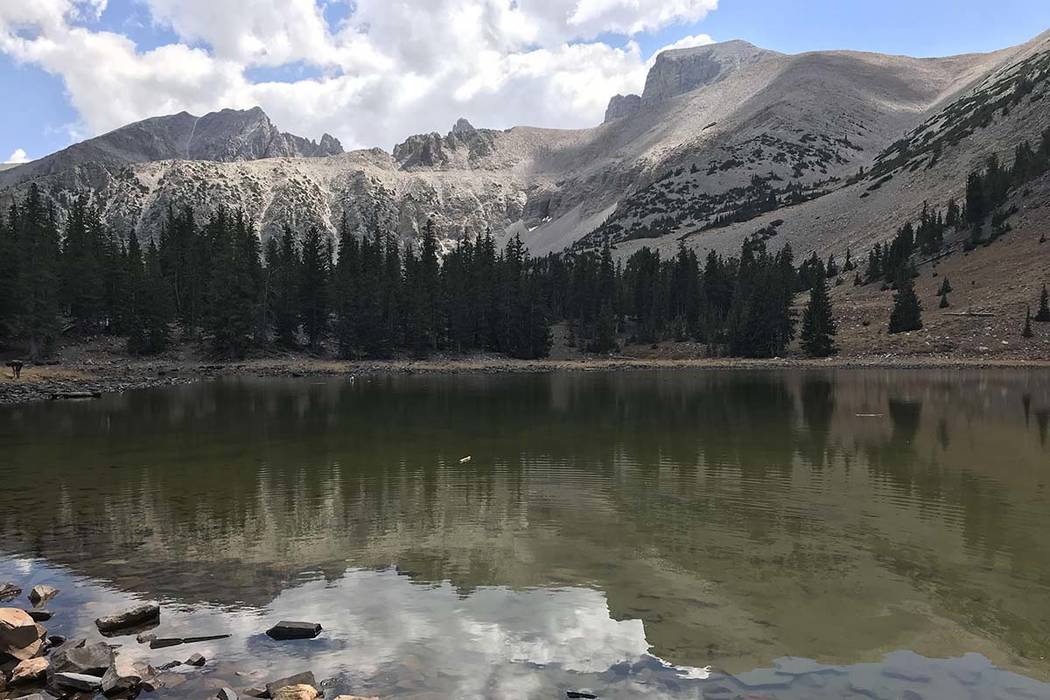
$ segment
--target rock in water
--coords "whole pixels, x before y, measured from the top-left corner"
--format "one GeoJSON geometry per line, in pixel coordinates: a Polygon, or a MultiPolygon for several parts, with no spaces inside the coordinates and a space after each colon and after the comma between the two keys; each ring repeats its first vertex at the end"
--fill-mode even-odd
{"type": "Polygon", "coordinates": [[[206,663],[206,658],[202,655],[198,653],[195,653],[185,661],[185,664],[196,667],[203,667],[206,663]]]}
{"type": "Polygon", "coordinates": [[[0,654],[6,654],[20,661],[35,657],[39,652],[43,643],[40,637],[38,627],[30,615],[24,611],[16,608],[0,608],[0,654]]]}
{"type": "Polygon", "coordinates": [[[54,684],[59,687],[86,692],[98,692],[101,688],[102,679],[97,676],[67,672],[54,673],[53,680],[54,684]]]}
{"type": "Polygon", "coordinates": [[[269,696],[274,697],[277,691],[286,686],[303,685],[316,686],[316,681],[313,673],[309,671],[273,681],[273,682],[266,684],[266,691],[269,696]]]}
{"type": "Polygon", "coordinates": [[[141,669],[130,661],[117,657],[103,675],[101,682],[102,692],[107,695],[131,692],[138,688],[143,680],[141,669]]]}
{"type": "Polygon", "coordinates": [[[238,700],[237,694],[231,688],[225,687],[220,689],[216,695],[217,700],[238,700]]]}
{"type": "Polygon", "coordinates": [[[112,649],[103,642],[86,643],[82,640],[74,640],[63,645],[54,651],[51,657],[51,664],[55,671],[97,675],[101,677],[114,662],[114,655],[112,649]],[[79,641],[79,645],[74,644],[79,641]]]}
{"type": "Polygon", "coordinates": [[[40,609],[32,609],[27,612],[34,621],[39,622],[47,621],[51,619],[53,615],[51,611],[40,609]]]}
{"type": "Polygon", "coordinates": [[[272,695],[273,700],[315,700],[318,696],[318,692],[313,686],[305,684],[298,684],[296,685],[286,686],[278,689],[276,693],[272,695]]]}
{"type": "Polygon", "coordinates": [[[0,582],[0,601],[7,600],[18,596],[22,591],[22,589],[14,584],[9,582],[0,582]]]}
{"type": "Polygon", "coordinates": [[[104,634],[112,634],[126,629],[143,625],[159,620],[160,612],[160,606],[154,603],[146,603],[122,611],[116,614],[100,618],[95,621],[97,628],[104,634]]]}
{"type": "Polygon", "coordinates": [[[305,639],[311,639],[316,637],[321,633],[322,629],[321,625],[317,623],[286,621],[281,621],[267,631],[266,634],[272,638],[278,640],[305,639]]]}
{"type": "Polygon", "coordinates": [[[19,662],[12,671],[10,680],[12,684],[24,683],[36,680],[45,674],[49,667],[49,663],[47,659],[43,658],[34,658],[19,662]]]}
{"type": "Polygon", "coordinates": [[[32,588],[28,596],[29,600],[34,606],[38,606],[57,595],[60,591],[56,588],[46,585],[37,585],[32,588]]]}

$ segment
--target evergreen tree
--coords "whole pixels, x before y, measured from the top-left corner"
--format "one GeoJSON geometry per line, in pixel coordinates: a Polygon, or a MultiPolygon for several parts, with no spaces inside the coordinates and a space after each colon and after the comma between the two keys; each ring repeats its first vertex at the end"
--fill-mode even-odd
{"type": "Polygon", "coordinates": [[[943,309],[950,307],[950,303],[948,297],[948,293],[943,291],[940,297],[939,308],[943,309]]]}
{"type": "Polygon", "coordinates": [[[921,305],[914,289],[913,281],[910,275],[902,275],[897,282],[897,290],[895,294],[889,324],[889,333],[894,334],[904,332],[919,330],[923,327],[921,316],[921,305]]]}
{"type": "Polygon", "coordinates": [[[219,210],[211,219],[205,228],[205,235],[213,252],[215,274],[210,277],[206,297],[207,305],[206,324],[211,336],[212,348],[219,357],[243,358],[253,343],[257,322],[258,287],[253,270],[258,266],[257,247],[248,245],[245,239],[249,235],[241,214],[233,221],[225,210],[219,210]],[[256,260],[250,259],[255,250],[256,260]]]}
{"type": "Polygon", "coordinates": [[[102,261],[101,225],[97,220],[97,212],[88,206],[88,200],[84,194],[74,200],[67,218],[62,255],[62,282],[63,304],[77,333],[86,334],[97,332],[103,320],[104,291],[102,261]]]}
{"type": "Polygon", "coordinates": [[[148,354],[163,352],[169,347],[171,338],[170,326],[174,313],[173,303],[169,286],[162,272],[159,253],[155,244],[151,239],[144,258],[141,298],[142,302],[141,311],[145,343],[142,352],[148,354]]]}
{"type": "Polygon", "coordinates": [[[948,277],[945,277],[942,282],[937,294],[942,296],[947,294],[953,291],[953,290],[948,277]]]}
{"type": "Polygon", "coordinates": [[[273,285],[273,292],[270,298],[271,305],[270,314],[272,318],[277,343],[283,348],[295,348],[299,324],[299,294],[301,261],[292,229],[285,224],[283,229],[278,253],[269,265],[277,265],[272,273],[273,285]]]}
{"type": "Polygon", "coordinates": [[[838,352],[833,341],[836,334],[836,325],[833,315],[826,281],[821,281],[810,289],[810,299],[802,318],[801,340],[802,346],[807,355],[811,357],[827,357],[838,352]]]}
{"type": "Polygon", "coordinates": [[[144,266],[138,237],[135,231],[130,231],[128,235],[127,252],[125,257],[126,283],[123,318],[125,331],[127,335],[127,350],[133,356],[148,353],[148,344],[146,323],[144,266]]]}
{"type": "Polygon", "coordinates": [[[1030,307],[1026,307],[1026,316],[1024,325],[1022,333],[1022,337],[1026,339],[1031,339],[1034,335],[1033,330],[1031,324],[1032,318],[1030,310],[1030,307]]]}
{"type": "Polygon", "coordinates": [[[328,328],[328,256],[324,242],[317,227],[311,227],[304,238],[302,249],[302,262],[300,270],[299,284],[300,316],[311,350],[318,351],[328,328]]]}
{"type": "Polygon", "coordinates": [[[52,354],[60,328],[59,316],[60,310],[59,285],[60,244],[53,208],[45,203],[36,183],[30,186],[22,207],[18,208],[15,220],[15,245],[18,261],[16,287],[17,309],[16,322],[17,334],[28,340],[30,360],[38,361],[52,354]]]}
{"type": "Polygon", "coordinates": [[[1050,322],[1050,296],[1048,293],[1047,286],[1044,284],[1042,288],[1039,305],[1035,320],[1039,322],[1050,322]]]}

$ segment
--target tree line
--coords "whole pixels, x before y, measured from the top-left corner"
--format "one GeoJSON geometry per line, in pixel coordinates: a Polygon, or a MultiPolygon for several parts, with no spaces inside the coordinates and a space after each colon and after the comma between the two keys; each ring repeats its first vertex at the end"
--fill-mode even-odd
{"type": "MultiPolygon", "coordinates": [[[[615,350],[621,338],[648,344],[670,339],[703,341],[712,353],[751,357],[781,356],[796,334],[795,294],[814,287],[810,260],[805,276],[795,267],[790,245],[772,254],[759,236],[746,240],[738,257],[710,253],[703,263],[684,245],[668,260],[647,247],[616,263],[610,247],[532,257],[517,236],[500,248],[490,233],[466,239],[442,253],[432,224],[426,224],[416,244],[404,246],[373,219],[361,235],[342,222],[334,242],[313,227],[298,236],[289,226],[262,245],[252,222],[242,213],[219,210],[200,223],[192,209],[169,208],[156,240],[141,241],[132,231],[124,239],[102,222],[99,209],[86,195],[75,198],[61,227],[52,206],[34,184],[0,221],[0,345],[25,344],[33,360],[48,357],[62,333],[83,337],[104,334],[127,338],[127,351],[138,356],[164,352],[176,338],[204,342],[215,356],[238,359],[259,348],[305,349],[316,353],[330,351],[349,359],[489,351],[521,358],[538,358],[550,353],[552,323],[566,321],[572,345],[598,354],[615,350]]],[[[821,263],[822,300],[812,315],[817,324],[803,332],[826,340],[805,346],[822,355],[833,351],[834,326],[821,263]]]]}

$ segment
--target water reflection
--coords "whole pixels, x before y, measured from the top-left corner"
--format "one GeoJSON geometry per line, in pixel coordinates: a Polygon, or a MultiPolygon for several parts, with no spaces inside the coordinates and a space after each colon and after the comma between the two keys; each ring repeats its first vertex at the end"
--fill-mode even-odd
{"type": "MultiPolygon", "coordinates": [[[[359,673],[354,682],[372,683],[407,655],[444,669],[469,666],[464,657],[510,668],[539,664],[585,675],[651,657],[684,667],[714,665],[733,674],[768,665],[779,656],[800,656],[838,665],[877,660],[898,648],[942,658],[978,651],[999,665],[1045,680],[1050,642],[1050,574],[1047,419],[1050,414],[1050,379],[1040,374],[935,372],[651,373],[493,377],[408,377],[343,380],[236,381],[127,394],[88,404],[27,406],[0,410],[0,552],[0,563],[36,557],[25,578],[69,570],[91,591],[103,586],[184,606],[187,626],[215,617],[245,639],[258,632],[262,613],[332,620],[347,636],[329,638],[330,674],[359,673]],[[428,657],[436,643],[449,657],[428,657]]],[[[470,671],[455,682],[479,683],[480,672],[470,671]]],[[[420,688],[449,688],[427,677],[420,688]]]]}

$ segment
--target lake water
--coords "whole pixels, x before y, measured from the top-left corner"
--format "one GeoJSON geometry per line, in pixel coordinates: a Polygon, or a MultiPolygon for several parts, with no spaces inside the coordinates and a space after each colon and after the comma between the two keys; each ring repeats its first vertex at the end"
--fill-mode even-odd
{"type": "Polygon", "coordinates": [[[199,651],[211,660],[205,670],[176,669],[161,696],[187,696],[224,683],[240,688],[309,668],[328,692],[418,698],[556,698],[583,687],[604,698],[1050,698],[1050,374],[1024,371],[698,371],[228,380],[109,396],[89,402],[0,407],[0,580],[57,585],[52,632],[97,638],[92,619],[140,599],[162,602],[161,636],[231,634],[231,639],[151,652],[127,636],[120,652],[162,663],[199,651]],[[261,633],[280,619],[320,621],[326,632],[311,642],[272,642],[261,633]]]}

